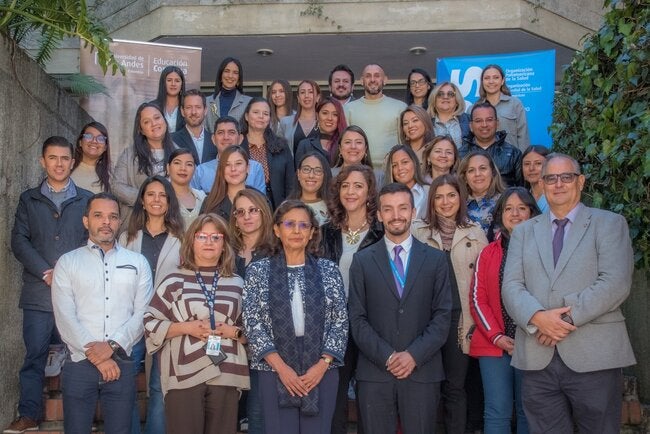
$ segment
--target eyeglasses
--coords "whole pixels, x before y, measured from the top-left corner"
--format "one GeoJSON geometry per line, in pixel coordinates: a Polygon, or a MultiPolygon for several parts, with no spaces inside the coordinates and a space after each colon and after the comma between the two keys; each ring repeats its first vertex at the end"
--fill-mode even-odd
{"type": "Polygon", "coordinates": [[[425,79],[422,79],[418,80],[411,80],[408,84],[412,87],[419,86],[423,86],[427,83],[425,79]]]}
{"type": "Polygon", "coordinates": [[[446,92],[442,91],[438,91],[437,94],[438,97],[445,98],[443,97],[450,98],[454,98],[456,95],[457,94],[453,91],[448,91],[446,92]]]}
{"type": "Polygon", "coordinates": [[[107,137],[103,135],[99,135],[95,136],[93,134],[89,133],[85,133],[81,135],[83,139],[89,142],[95,141],[99,144],[106,144],[107,138],[107,137]]]}
{"type": "Polygon", "coordinates": [[[204,244],[210,241],[214,243],[216,243],[224,239],[224,235],[221,233],[215,233],[197,232],[194,236],[195,240],[200,242],[204,244]]]}
{"type": "Polygon", "coordinates": [[[545,184],[550,185],[556,184],[558,179],[564,184],[572,183],[579,174],[577,173],[562,173],[560,174],[551,174],[542,176],[542,180],[543,180],[545,184]]]}
{"type": "Polygon", "coordinates": [[[472,122],[476,124],[490,124],[494,122],[495,122],[496,119],[491,117],[490,118],[482,119],[472,119],[472,122]]]}
{"type": "Polygon", "coordinates": [[[300,168],[300,172],[305,175],[308,175],[312,173],[316,176],[322,176],[324,172],[322,168],[318,167],[313,167],[306,165],[301,167],[300,168]]]}
{"type": "Polygon", "coordinates": [[[247,214],[254,216],[259,215],[261,211],[261,209],[256,207],[251,207],[247,209],[241,208],[239,208],[233,211],[233,215],[238,218],[244,217],[247,214]]]}
{"type": "Polygon", "coordinates": [[[305,222],[301,221],[297,222],[292,220],[286,220],[280,222],[285,228],[293,231],[296,227],[297,229],[298,227],[299,231],[304,231],[308,230],[312,228],[312,224],[308,222],[305,222]]]}

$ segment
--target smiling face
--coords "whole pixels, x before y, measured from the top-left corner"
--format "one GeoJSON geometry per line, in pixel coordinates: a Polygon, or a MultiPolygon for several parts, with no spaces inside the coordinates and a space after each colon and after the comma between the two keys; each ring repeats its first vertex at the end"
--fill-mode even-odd
{"type": "Polygon", "coordinates": [[[229,90],[236,88],[239,82],[240,73],[239,68],[235,62],[231,62],[227,64],[222,73],[221,80],[221,84],[224,89],[229,90]]]}
{"type": "Polygon", "coordinates": [[[508,233],[512,233],[514,227],[530,218],[531,214],[531,210],[519,197],[515,192],[508,197],[504,206],[502,218],[502,224],[508,233]]]}
{"type": "Polygon", "coordinates": [[[317,194],[323,184],[324,174],[324,169],[318,158],[311,156],[303,160],[300,167],[297,171],[297,177],[303,192],[303,194],[317,194]]]}
{"type": "Polygon", "coordinates": [[[349,214],[366,207],[368,199],[369,187],[365,178],[361,172],[352,171],[342,183],[341,183],[339,191],[339,197],[342,204],[347,213],[349,214]]]}
{"type": "Polygon", "coordinates": [[[394,181],[404,184],[410,188],[415,184],[415,166],[414,162],[406,152],[402,150],[399,150],[392,155],[391,162],[392,173],[394,181]]]}
{"type": "Polygon", "coordinates": [[[436,95],[435,100],[435,107],[437,112],[440,113],[450,114],[456,111],[458,104],[453,87],[448,84],[446,84],[439,89],[436,95]]]}
{"type": "Polygon", "coordinates": [[[203,103],[203,99],[197,95],[189,95],[183,98],[183,104],[181,107],[181,113],[186,122],[187,125],[191,127],[198,127],[203,124],[207,111],[207,107],[203,103]]]}
{"type": "Polygon", "coordinates": [[[537,184],[541,180],[542,168],[545,161],[545,157],[535,152],[529,152],[522,160],[522,170],[524,179],[532,185],[537,184]]]}
{"type": "Polygon", "coordinates": [[[346,100],[352,94],[353,85],[350,74],[345,71],[335,71],[332,75],[332,81],[330,84],[330,90],[332,95],[336,98],[340,100],[346,100]]]}
{"type": "Polygon", "coordinates": [[[460,208],[460,200],[461,200],[459,192],[451,185],[447,184],[441,184],[436,190],[434,197],[434,209],[435,213],[448,219],[455,220],[457,214],[460,208]]]}
{"type": "Polygon", "coordinates": [[[169,199],[164,187],[160,182],[154,181],[147,185],[142,197],[143,207],[148,217],[163,217],[167,212],[169,199]]]}
{"type": "Polygon", "coordinates": [[[347,131],[342,137],[340,147],[340,153],[345,165],[359,164],[363,159],[367,151],[367,145],[362,135],[354,131],[347,131]]]}
{"type": "Polygon", "coordinates": [[[448,140],[439,140],[433,147],[429,155],[429,161],[432,167],[436,169],[436,171],[448,173],[453,166],[455,161],[454,160],[455,153],[454,152],[455,145],[448,140]]]}
{"type": "MultiPolygon", "coordinates": [[[[585,179],[584,175],[575,176],[572,182],[568,183],[563,183],[558,176],[557,181],[553,184],[548,184],[544,183],[544,194],[551,210],[557,215],[563,215],[558,211],[567,212],[574,208],[580,201],[585,179]]],[[[571,161],[565,158],[556,157],[547,162],[544,171],[543,175],[559,175],[565,173],[576,173],[576,169],[571,162],[571,161]]]]}
{"type": "Polygon", "coordinates": [[[425,131],[425,127],[424,123],[419,119],[415,113],[411,111],[407,111],[402,118],[402,126],[405,137],[410,141],[417,141],[423,138],[425,131]]]}
{"type": "Polygon", "coordinates": [[[83,136],[79,143],[81,147],[84,159],[95,161],[106,151],[106,138],[100,131],[93,127],[87,127],[84,131],[84,135],[88,134],[93,137],[89,140],[83,136]],[[99,144],[98,138],[103,138],[104,142],[99,144]]]}
{"type": "Polygon", "coordinates": [[[162,141],[167,130],[166,122],[162,113],[156,107],[145,107],[140,113],[140,131],[142,135],[146,137],[148,141],[162,141]]]}
{"type": "Polygon", "coordinates": [[[228,147],[230,146],[239,144],[240,135],[235,124],[231,122],[222,122],[218,124],[214,133],[212,136],[212,141],[215,145],[217,147],[217,151],[219,155],[228,147]]]}
{"type": "Polygon", "coordinates": [[[249,111],[245,114],[245,118],[249,125],[249,129],[254,130],[260,131],[266,129],[270,122],[270,107],[268,103],[263,101],[259,101],[252,104],[250,107],[249,111]]]}
{"type": "Polygon", "coordinates": [[[179,95],[182,87],[182,80],[179,74],[175,72],[171,72],[166,76],[165,81],[165,88],[168,96],[172,96],[175,97],[179,95]]]}
{"type": "Polygon", "coordinates": [[[505,82],[504,78],[498,70],[494,68],[488,68],[483,72],[482,83],[484,89],[487,95],[493,95],[501,93],[501,88],[505,82]]]}
{"type": "Polygon", "coordinates": [[[313,110],[315,106],[318,101],[318,96],[315,91],[311,83],[303,82],[298,88],[298,102],[303,109],[309,110],[313,110]]]}
{"type": "Polygon", "coordinates": [[[382,68],[378,65],[369,65],[364,68],[361,78],[365,93],[365,96],[371,99],[381,96],[384,87],[386,82],[386,77],[382,68]]]}
{"type": "Polygon", "coordinates": [[[243,235],[251,235],[261,230],[262,222],[262,214],[251,200],[244,196],[239,196],[236,200],[233,206],[233,211],[238,211],[242,210],[246,212],[242,212],[236,213],[235,225],[243,235]]]}
{"type": "Polygon", "coordinates": [[[409,84],[409,89],[414,98],[424,98],[430,88],[430,85],[426,79],[422,74],[415,72],[410,75],[409,84]]]}
{"type": "Polygon", "coordinates": [[[318,124],[320,131],[326,134],[330,135],[336,131],[338,123],[339,114],[334,104],[330,103],[325,103],[321,108],[317,115],[318,120],[318,124]]]}
{"type": "Polygon", "coordinates": [[[386,234],[393,242],[399,243],[408,237],[411,221],[415,218],[416,212],[411,200],[411,196],[405,192],[397,192],[380,195],[379,199],[378,220],[383,223],[386,234]]]}
{"type": "Polygon", "coordinates": [[[285,105],[286,101],[286,94],[284,88],[281,83],[276,83],[271,86],[270,92],[271,100],[276,107],[280,107],[285,105]]]}
{"type": "Polygon", "coordinates": [[[243,155],[238,152],[234,152],[230,154],[225,162],[219,164],[226,164],[224,175],[227,184],[236,186],[244,184],[248,173],[248,165],[243,155]]]}
{"type": "Polygon", "coordinates": [[[195,169],[195,163],[192,155],[188,153],[179,155],[172,160],[170,164],[167,165],[167,170],[170,180],[173,185],[183,186],[187,186],[190,182],[193,176],[195,169]]]}
{"type": "Polygon", "coordinates": [[[492,176],[494,176],[491,169],[489,160],[484,156],[480,155],[476,155],[469,160],[465,176],[472,195],[476,197],[482,197],[489,189],[492,176]]]}
{"type": "Polygon", "coordinates": [[[198,267],[213,267],[217,265],[224,248],[224,239],[222,235],[219,240],[215,240],[210,235],[214,234],[219,234],[218,230],[215,224],[211,222],[206,222],[198,232],[202,232],[208,234],[209,236],[203,241],[197,240],[196,235],[193,242],[194,262],[198,267]]]}
{"type": "Polygon", "coordinates": [[[280,223],[273,226],[274,233],[280,240],[285,251],[305,251],[308,244],[314,233],[315,228],[311,226],[311,221],[307,211],[301,208],[293,208],[284,214],[280,223]]]}
{"type": "Polygon", "coordinates": [[[50,145],[45,150],[43,155],[40,159],[41,166],[42,166],[46,173],[48,183],[57,190],[64,187],[67,184],[74,162],[71,152],[68,146],[60,146],[50,145]]]}
{"type": "Polygon", "coordinates": [[[100,247],[105,251],[109,250],[113,247],[120,223],[119,206],[117,202],[109,199],[93,199],[88,210],[88,216],[84,215],[82,220],[84,225],[88,231],[89,239],[100,247]]]}
{"type": "Polygon", "coordinates": [[[476,109],[472,113],[472,120],[470,124],[470,128],[475,137],[477,142],[491,144],[494,140],[497,130],[498,122],[495,110],[487,107],[481,107],[476,109]]]}

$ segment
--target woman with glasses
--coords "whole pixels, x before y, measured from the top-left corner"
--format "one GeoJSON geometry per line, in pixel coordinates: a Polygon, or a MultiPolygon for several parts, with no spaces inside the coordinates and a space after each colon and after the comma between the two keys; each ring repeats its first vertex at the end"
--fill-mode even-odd
{"type": "Polygon", "coordinates": [[[166,276],[157,288],[144,317],[145,334],[148,352],[153,353],[160,352],[160,358],[167,433],[214,433],[235,434],[237,427],[237,410],[240,391],[249,388],[248,364],[245,346],[246,339],[242,326],[242,292],[243,280],[235,274],[235,257],[226,221],[214,214],[204,214],[195,219],[184,235],[181,250],[182,264],[178,270],[166,276]]]}
{"type": "Polygon", "coordinates": [[[182,70],[176,66],[166,66],[160,74],[158,93],[156,99],[151,102],[156,103],[162,109],[169,128],[169,134],[182,129],[185,125],[185,121],[180,111],[181,103],[181,97],[185,92],[185,78],[182,70]]]}
{"type": "Polygon", "coordinates": [[[202,204],[206,196],[204,192],[190,187],[190,184],[196,167],[196,163],[190,150],[183,148],[179,148],[170,155],[167,166],[167,172],[172,186],[177,197],[184,228],[187,228],[195,218],[199,215],[202,204]]]}
{"type": "Polygon", "coordinates": [[[490,102],[496,109],[500,130],[505,130],[507,134],[504,140],[522,151],[530,145],[530,141],[525,109],[520,100],[512,95],[505,81],[505,74],[503,70],[499,65],[493,64],[485,66],[481,74],[479,92],[480,98],[479,102],[484,101],[490,102]]]}
{"type": "Polygon", "coordinates": [[[249,169],[249,157],[245,150],[239,146],[229,146],[221,154],[220,159],[212,188],[203,203],[201,209],[201,213],[214,213],[226,220],[230,220],[232,209],[232,205],[235,195],[240,191],[248,187],[245,184],[249,169]]]}
{"type": "Polygon", "coordinates": [[[516,344],[515,335],[516,325],[502,305],[501,291],[509,241],[513,230],[516,226],[540,213],[534,199],[524,187],[510,187],[502,194],[495,209],[495,224],[500,229],[497,238],[482,251],[478,259],[472,284],[470,290],[470,310],[477,326],[470,344],[470,355],[478,358],[483,382],[485,406],[484,414],[486,434],[510,434],[514,400],[515,406],[516,434],[528,434],[528,426],[523,409],[521,394],[521,372],[511,366],[511,356],[516,344]]]}
{"type": "Polygon", "coordinates": [[[545,197],[543,190],[542,169],[550,150],[544,146],[538,145],[531,145],[526,149],[522,155],[522,173],[524,181],[529,187],[531,193],[535,199],[538,207],[542,213],[548,211],[548,203],[545,197]]]}
{"type": "Polygon", "coordinates": [[[465,111],[465,104],[464,99],[457,86],[450,82],[444,82],[437,85],[433,90],[429,98],[428,112],[432,119],[435,135],[449,135],[458,149],[462,146],[464,138],[470,135],[470,117],[465,111]]]}
{"type": "Polygon", "coordinates": [[[298,162],[297,176],[298,182],[296,190],[292,193],[291,198],[300,200],[310,207],[314,213],[319,223],[319,226],[323,225],[329,218],[329,214],[327,208],[327,203],[329,192],[329,186],[331,179],[331,171],[328,162],[321,153],[312,152],[303,156],[298,162]]]}
{"type": "Polygon", "coordinates": [[[297,98],[298,106],[296,114],[292,116],[288,116],[281,119],[278,130],[278,135],[285,138],[291,151],[294,155],[301,140],[308,138],[319,138],[318,125],[318,120],[316,110],[316,106],[319,102],[321,97],[321,90],[319,86],[315,81],[309,80],[303,80],[298,84],[297,98]]]}
{"type": "Polygon", "coordinates": [[[421,173],[418,159],[414,151],[409,147],[405,145],[396,145],[391,149],[386,158],[385,184],[396,182],[406,185],[410,189],[413,194],[414,206],[417,212],[417,218],[424,218],[427,211],[427,202],[429,191],[429,185],[425,183],[421,173]]]}
{"type": "Polygon", "coordinates": [[[399,136],[401,144],[408,145],[416,154],[420,163],[421,170],[425,167],[423,156],[425,145],[429,143],[434,137],[432,122],[425,109],[415,105],[411,105],[400,114],[400,123],[401,127],[399,136]]]}
{"type": "MultiPolygon", "coordinates": [[[[337,263],[342,274],[346,297],[349,291],[349,270],[355,253],[381,240],[384,233],[382,225],[377,219],[377,190],[375,177],[371,168],[363,165],[352,165],[342,168],[331,185],[331,191],[328,205],[331,217],[329,222],[322,226],[321,256],[337,263]]],[[[344,366],[339,369],[339,380],[336,407],[332,423],[332,434],[346,434],[348,422],[347,414],[349,385],[356,368],[358,349],[349,336],[344,366]]],[[[362,433],[364,429],[358,424],[357,432],[362,433]]]]}
{"type": "Polygon", "coordinates": [[[314,256],[318,248],[320,237],[315,216],[308,206],[298,200],[286,200],[275,212],[273,229],[276,237],[275,254],[250,264],[247,270],[244,291],[244,321],[249,344],[251,368],[258,371],[266,434],[305,433],[330,433],[338,385],[338,367],[342,365],[347,341],[348,320],[342,278],[337,266],[331,261],[314,256]]]}
{"type": "Polygon", "coordinates": [[[420,68],[414,68],[409,73],[407,79],[407,87],[405,101],[407,106],[414,105],[418,106],[426,110],[428,106],[428,102],[429,96],[433,87],[431,79],[428,72],[420,68]]]}
{"type": "Polygon", "coordinates": [[[460,158],[459,156],[458,149],[453,142],[453,139],[449,136],[436,136],[432,141],[427,144],[423,153],[424,167],[424,181],[430,183],[438,177],[449,173],[453,174],[456,172],[460,158]]]}
{"type": "Polygon", "coordinates": [[[77,141],[74,156],[74,164],[71,177],[76,186],[80,187],[95,193],[110,191],[110,171],[111,167],[110,158],[110,149],[107,129],[103,124],[94,121],[85,125],[82,129],[77,141]]]}
{"type": "Polygon", "coordinates": [[[316,105],[318,137],[312,137],[301,140],[294,154],[294,159],[297,168],[300,160],[308,153],[317,152],[323,155],[327,160],[329,167],[335,163],[338,156],[338,149],[340,136],[347,126],[343,109],[339,101],[332,97],[325,97],[316,105]]]}

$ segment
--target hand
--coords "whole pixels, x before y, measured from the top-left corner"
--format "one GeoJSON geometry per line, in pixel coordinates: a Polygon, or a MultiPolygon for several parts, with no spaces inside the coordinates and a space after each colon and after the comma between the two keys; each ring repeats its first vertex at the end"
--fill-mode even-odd
{"type": "Polygon", "coordinates": [[[48,286],[51,286],[52,283],[53,269],[48,269],[43,272],[43,279],[48,286]]]}
{"type": "Polygon", "coordinates": [[[496,342],[495,345],[501,349],[505,351],[511,356],[514,349],[514,340],[506,335],[502,335],[496,342]]]}
{"type": "Polygon", "coordinates": [[[556,340],[554,340],[548,336],[540,332],[536,333],[536,338],[539,344],[546,346],[554,346],[559,342],[556,340]]]}
{"type": "Polygon", "coordinates": [[[398,379],[406,379],[412,373],[416,366],[416,362],[407,350],[402,352],[397,352],[393,354],[388,365],[388,370],[398,379]]]}
{"type": "Polygon", "coordinates": [[[98,369],[102,376],[103,381],[108,382],[118,380],[120,377],[121,372],[116,362],[111,359],[105,361],[96,365],[97,370],[98,369]]]}
{"type": "Polygon", "coordinates": [[[96,366],[97,366],[107,360],[110,360],[113,354],[113,350],[107,342],[101,342],[95,341],[88,343],[85,347],[86,349],[85,354],[88,360],[96,366]]]}
{"type": "Polygon", "coordinates": [[[309,393],[309,389],[305,383],[302,377],[299,377],[293,369],[289,365],[283,364],[285,365],[276,371],[281,381],[288,391],[291,396],[295,396],[304,397],[309,393]]]}
{"type": "Polygon", "coordinates": [[[209,322],[208,320],[192,320],[184,323],[184,334],[192,336],[204,342],[207,341],[208,336],[212,333],[209,322]]]}
{"type": "Polygon", "coordinates": [[[235,339],[238,329],[236,326],[223,323],[217,323],[216,325],[215,334],[224,338],[231,339],[235,339]]]}
{"type": "Polygon", "coordinates": [[[315,364],[310,367],[305,374],[299,377],[300,379],[307,388],[308,391],[310,391],[318,385],[322,379],[328,368],[328,364],[323,360],[319,358],[319,361],[315,364]]]}
{"type": "Polygon", "coordinates": [[[562,314],[569,313],[571,307],[564,307],[543,311],[537,311],[531,318],[530,323],[537,327],[540,333],[547,336],[551,339],[558,342],[562,340],[568,336],[570,332],[576,330],[575,326],[561,319],[562,314]]]}

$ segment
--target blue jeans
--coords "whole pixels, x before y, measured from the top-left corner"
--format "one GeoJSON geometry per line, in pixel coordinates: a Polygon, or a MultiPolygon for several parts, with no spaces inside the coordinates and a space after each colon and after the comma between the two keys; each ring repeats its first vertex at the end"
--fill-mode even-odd
{"type": "Polygon", "coordinates": [[[69,358],[63,366],[62,382],[64,413],[64,428],[66,433],[74,434],[81,433],[90,433],[97,403],[99,400],[104,421],[104,429],[107,434],[129,434],[131,430],[131,416],[134,403],[136,385],[133,365],[134,361],[121,360],[117,361],[120,372],[120,379],[109,382],[103,381],[100,373],[94,365],[87,360],[72,362],[69,358]]]}
{"type": "Polygon", "coordinates": [[[259,383],[259,371],[251,369],[250,372],[250,390],[248,394],[246,411],[248,420],[248,434],[264,434],[264,417],[261,394],[259,383]]]}
{"type": "Polygon", "coordinates": [[[166,432],[165,425],[165,417],[163,396],[161,386],[160,358],[159,353],[155,353],[153,356],[149,381],[149,395],[147,409],[147,414],[144,434],[157,434],[166,432]]]}
{"type": "Polygon", "coordinates": [[[521,381],[522,375],[521,371],[510,366],[511,356],[505,354],[500,357],[479,357],[479,362],[484,391],[485,402],[484,417],[484,434],[511,434],[511,421],[513,410],[513,399],[515,404],[517,427],[517,434],[528,434],[528,424],[523,409],[521,395],[521,381]]]}
{"type": "Polygon", "coordinates": [[[20,398],[18,408],[19,415],[41,422],[43,414],[43,392],[45,368],[49,350],[49,345],[54,337],[57,336],[53,312],[23,309],[23,338],[26,351],[23,364],[19,374],[20,386],[20,398]]]}
{"type": "MultiPolygon", "coordinates": [[[[134,373],[136,377],[140,373],[145,354],[145,342],[144,337],[137,341],[132,348],[131,354],[134,364],[134,373]]],[[[131,434],[141,434],[141,424],[139,408],[137,397],[138,392],[136,387],[134,394],[134,404],[132,413],[131,434]]]]}

